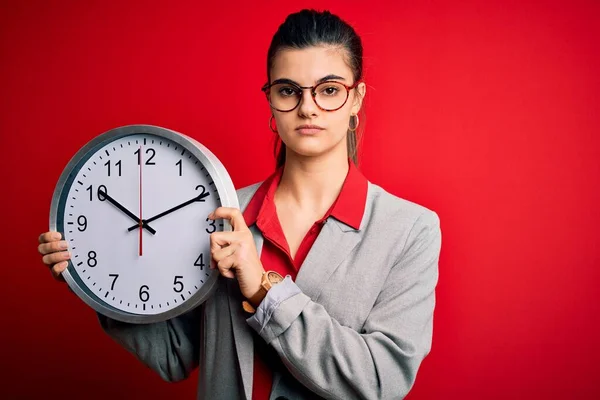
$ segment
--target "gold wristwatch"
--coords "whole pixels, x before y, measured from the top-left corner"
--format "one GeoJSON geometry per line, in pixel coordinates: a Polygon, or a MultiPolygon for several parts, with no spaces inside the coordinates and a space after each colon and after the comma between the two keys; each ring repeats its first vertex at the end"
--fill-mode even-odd
{"type": "Polygon", "coordinates": [[[257,307],[270,289],[274,285],[281,282],[284,278],[278,273],[274,271],[267,271],[262,274],[261,285],[259,291],[249,299],[242,302],[243,309],[249,313],[253,313],[256,311],[255,307],[257,307]]]}

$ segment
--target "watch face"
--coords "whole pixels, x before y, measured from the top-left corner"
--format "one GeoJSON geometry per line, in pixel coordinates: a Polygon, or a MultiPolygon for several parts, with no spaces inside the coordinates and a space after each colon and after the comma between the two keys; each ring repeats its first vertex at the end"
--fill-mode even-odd
{"type": "Polygon", "coordinates": [[[283,279],[283,277],[277,273],[273,271],[269,271],[267,278],[273,284],[281,282],[283,279]]]}
{"type": "MultiPolygon", "coordinates": [[[[210,268],[209,234],[225,229],[223,220],[212,221],[207,218],[208,214],[225,203],[221,191],[226,191],[220,181],[230,179],[225,171],[217,169],[204,155],[210,153],[181,135],[159,128],[131,129],[108,135],[81,150],[63,173],[66,177],[55,193],[55,213],[56,230],[63,233],[72,255],[65,277],[81,298],[98,311],[116,319],[131,322],[153,322],[170,318],[185,312],[207,298],[219,272],[210,268]]],[[[231,198],[231,189],[235,193],[232,184],[224,198],[231,198]]]]}

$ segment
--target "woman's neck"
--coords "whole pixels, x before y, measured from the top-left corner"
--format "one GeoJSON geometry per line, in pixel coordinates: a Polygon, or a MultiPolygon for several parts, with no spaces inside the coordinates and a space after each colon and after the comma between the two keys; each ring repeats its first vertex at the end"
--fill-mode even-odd
{"type": "Polygon", "coordinates": [[[281,180],[275,194],[275,201],[297,210],[313,211],[319,215],[323,215],[339,195],[348,172],[348,158],[339,154],[327,154],[320,157],[304,157],[288,152],[281,180]]]}

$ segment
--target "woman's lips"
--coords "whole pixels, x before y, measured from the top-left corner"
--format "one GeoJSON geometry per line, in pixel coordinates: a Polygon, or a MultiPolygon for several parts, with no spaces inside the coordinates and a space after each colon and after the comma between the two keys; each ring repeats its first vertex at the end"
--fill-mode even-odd
{"type": "Polygon", "coordinates": [[[296,129],[300,134],[305,135],[314,135],[320,132],[323,128],[317,125],[312,125],[306,124],[308,125],[301,125],[297,128],[296,129]]]}
{"type": "Polygon", "coordinates": [[[323,130],[320,128],[302,128],[298,129],[298,132],[303,135],[314,135],[318,133],[323,130]]]}

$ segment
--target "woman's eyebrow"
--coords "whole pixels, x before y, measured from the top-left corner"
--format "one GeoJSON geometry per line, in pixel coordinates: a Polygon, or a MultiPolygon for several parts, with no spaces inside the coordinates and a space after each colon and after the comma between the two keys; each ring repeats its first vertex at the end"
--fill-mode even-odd
{"type": "MultiPolygon", "coordinates": [[[[345,82],[345,78],[342,77],[334,74],[330,74],[320,79],[316,82],[318,84],[325,81],[332,80],[344,80],[345,82]]],[[[300,84],[290,79],[286,78],[275,79],[271,84],[273,85],[276,84],[285,83],[292,84],[297,86],[301,86],[300,84]]]]}
{"type": "Polygon", "coordinates": [[[328,80],[345,80],[345,78],[332,74],[330,74],[322,78],[317,81],[317,84],[328,80]]]}

